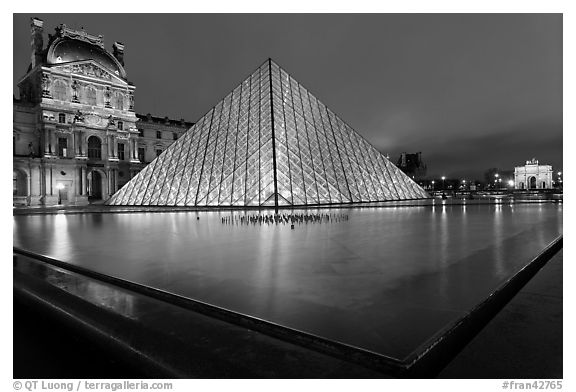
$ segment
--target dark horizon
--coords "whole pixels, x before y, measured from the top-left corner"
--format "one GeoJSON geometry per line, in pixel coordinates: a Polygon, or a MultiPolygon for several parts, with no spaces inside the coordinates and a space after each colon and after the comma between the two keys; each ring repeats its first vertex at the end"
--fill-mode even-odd
{"type": "Polygon", "coordinates": [[[428,169],[428,178],[442,176],[482,180],[485,171],[493,167],[509,171],[535,156],[543,164],[551,164],[555,171],[562,169],[562,14],[353,14],[349,15],[181,14],[14,14],[14,95],[18,96],[17,82],[25,73],[30,61],[29,19],[34,16],[44,20],[45,43],[60,23],[95,34],[102,34],[108,51],[115,40],[125,44],[125,65],[129,80],[136,85],[135,104],[137,113],[195,121],[211,108],[267,58],[272,58],[394,163],[402,152],[421,152],[428,169]]]}

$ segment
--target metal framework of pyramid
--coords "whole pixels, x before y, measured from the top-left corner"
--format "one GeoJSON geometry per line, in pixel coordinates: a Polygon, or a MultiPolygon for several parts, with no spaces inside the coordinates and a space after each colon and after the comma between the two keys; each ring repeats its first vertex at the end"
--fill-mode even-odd
{"type": "Polygon", "coordinates": [[[114,205],[193,206],[296,206],[369,202],[428,198],[427,193],[273,61],[269,59],[206,114],[182,136],[110,198],[107,204],[114,205]]]}

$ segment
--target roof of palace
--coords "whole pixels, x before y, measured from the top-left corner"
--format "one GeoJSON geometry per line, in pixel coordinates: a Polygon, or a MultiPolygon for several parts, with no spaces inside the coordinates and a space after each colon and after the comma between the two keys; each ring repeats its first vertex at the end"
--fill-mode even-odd
{"type": "Polygon", "coordinates": [[[83,29],[79,30],[73,30],[62,24],[56,28],[56,35],[51,35],[48,47],[46,51],[46,65],[56,65],[81,61],[86,60],[93,60],[113,73],[126,80],[126,73],[123,66],[120,63],[112,54],[105,49],[102,36],[96,36],[86,33],[83,29]]]}

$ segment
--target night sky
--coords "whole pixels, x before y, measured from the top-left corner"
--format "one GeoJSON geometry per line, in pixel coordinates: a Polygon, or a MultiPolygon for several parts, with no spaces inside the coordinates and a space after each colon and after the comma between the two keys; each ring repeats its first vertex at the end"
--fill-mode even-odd
{"type": "Polygon", "coordinates": [[[256,15],[142,14],[137,15],[73,14],[19,14],[14,16],[14,94],[18,96],[17,82],[24,74],[30,62],[30,17],[36,16],[44,20],[45,40],[59,23],[104,36],[106,48],[110,51],[114,40],[125,43],[125,65],[129,80],[136,85],[136,112],[196,121],[270,56],[313,94],[395,162],[401,152],[420,152],[428,166],[428,177],[445,175],[451,178],[482,179],[484,171],[494,166],[507,171],[533,157],[559,170],[562,166],[562,16],[558,14],[421,14],[256,15]]]}

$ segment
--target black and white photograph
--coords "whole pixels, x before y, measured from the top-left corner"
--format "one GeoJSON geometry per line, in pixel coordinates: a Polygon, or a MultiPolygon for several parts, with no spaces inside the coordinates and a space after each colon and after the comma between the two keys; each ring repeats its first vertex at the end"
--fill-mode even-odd
{"type": "Polygon", "coordinates": [[[233,12],[115,12],[112,6],[95,12],[15,12],[11,14],[13,39],[12,168],[12,283],[12,390],[192,390],[195,380],[376,379],[383,383],[460,380],[462,387],[479,381],[485,390],[564,389],[563,237],[564,15],[558,12],[347,12],[302,10],[233,12]]]}

